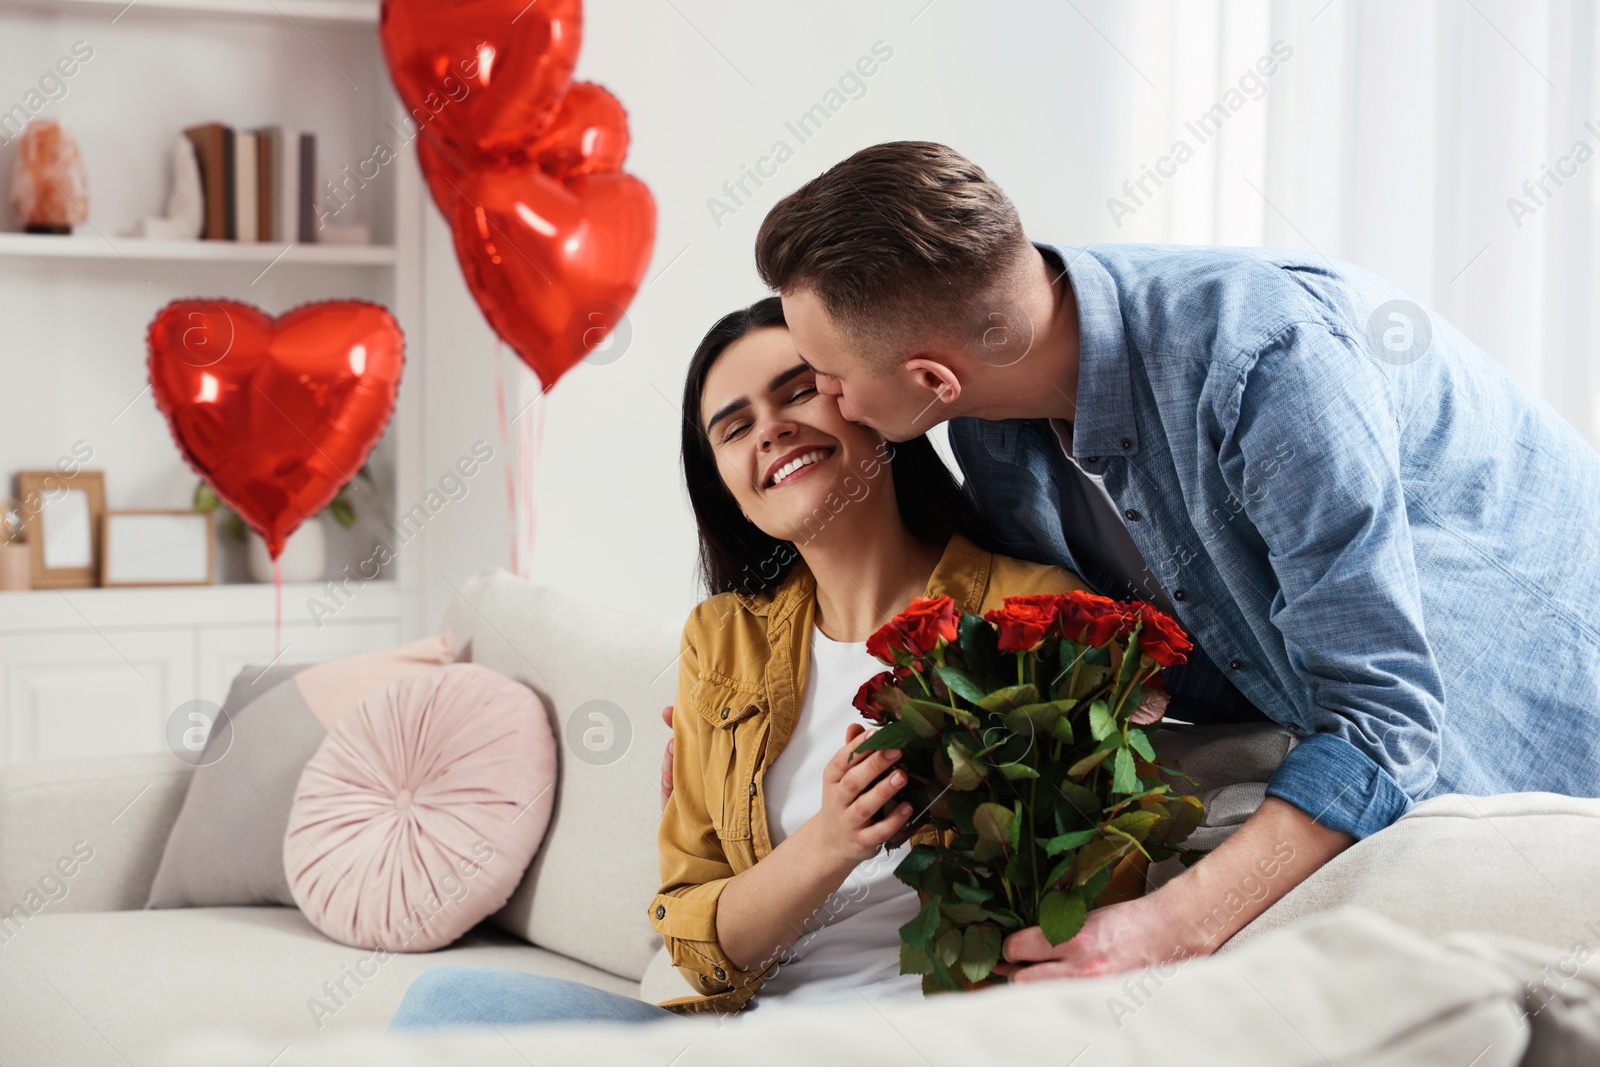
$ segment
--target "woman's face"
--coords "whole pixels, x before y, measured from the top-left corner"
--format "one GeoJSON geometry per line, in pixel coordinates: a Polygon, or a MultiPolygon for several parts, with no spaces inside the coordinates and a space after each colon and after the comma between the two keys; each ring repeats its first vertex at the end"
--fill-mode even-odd
{"type": "Polygon", "coordinates": [[[800,360],[786,327],[758,328],[728,346],[708,373],[701,394],[701,429],[706,433],[724,483],[748,518],[768,535],[785,541],[810,541],[842,510],[840,500],[858,501],[867,495],[872,481],[886,471],[887,446],[879,433],[841,417],[836,397],[818,392],[815,373],[800,360]]]}

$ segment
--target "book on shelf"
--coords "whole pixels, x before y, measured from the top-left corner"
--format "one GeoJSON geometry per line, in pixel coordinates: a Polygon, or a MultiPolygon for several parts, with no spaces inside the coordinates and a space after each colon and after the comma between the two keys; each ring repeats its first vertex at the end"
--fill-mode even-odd
{"type": "Polygon", "coordinates": [[[316,134],[274,125],[244,131],[214,121],[183,130],[196,147],[206,211],[202,239],[314,243],[316,239],[315,194],[316,134]]]}
{"type": "Polygon", "coordinates": [[[257,153],[258,140],[252,131],[233,129],[234,157],[233,177],[234,181],[234,215],[232,228],[236,241],[253,243],[259,239],[259,223],[257,193],[258,174],[257,153]]]}

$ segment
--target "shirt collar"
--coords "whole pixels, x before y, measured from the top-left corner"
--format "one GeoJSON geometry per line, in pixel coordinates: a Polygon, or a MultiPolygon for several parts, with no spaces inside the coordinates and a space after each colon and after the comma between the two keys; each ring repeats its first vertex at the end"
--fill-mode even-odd
{"type": "MultiPolygon", "coordinates": [[[[977,614],[987,590],[993,559],[992,554],[958,532],[952,534],[930,578],[923,595],[932,598],[949,595],[961,611],[977,614]]],[[[802,604],[814,598],[816,582],[803,557],[799,557],[776,589],[769,594],[750,594],[740,591],[735,594],[746,609],[757,615],[768,617],[771,625],[786,619],[802,604]]]]}
{"type": "Polygon", "coordinates": [[[1058,271],[1064,263],[1078,310],[1079,376],[1072,436],[1072,457],[1092,470],[1098,465],[1090,461],[1114,455],[1131,456],[1139,452],[1139,440],[1133,416],[1130,364],[1120,301],[1115,280],[1086,247],[1054,246],[1035,242],[1035,247],[1050,261],[1052,254],[1061,261],[1050,265],[1058,271]]]}

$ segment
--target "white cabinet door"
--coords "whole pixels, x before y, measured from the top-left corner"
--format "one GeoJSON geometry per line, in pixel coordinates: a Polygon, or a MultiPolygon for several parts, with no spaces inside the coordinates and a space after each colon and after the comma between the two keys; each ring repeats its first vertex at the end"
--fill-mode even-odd
{"type": "Polygon", "coordinates": [[[181,629],[116,630],[0,635],[0,763],[11,764],[45,760],[74,759],[165,750],[168,718],[196,695],[195,630],[181,629]]]}
{"type": "Polygon", "coordinates": [[[224,700],[235,676],[247,666],[263,666],[274,663],[295,663],[314,662],[391,648],[399,643],[399,623],[393,620],[327,624],[319,629],[311,624],[282,626],[281,646],[275,652],[272,626],[211,627],[200,631],[198,644],[199,688],[201,697],[219,704],[224,700]]]}

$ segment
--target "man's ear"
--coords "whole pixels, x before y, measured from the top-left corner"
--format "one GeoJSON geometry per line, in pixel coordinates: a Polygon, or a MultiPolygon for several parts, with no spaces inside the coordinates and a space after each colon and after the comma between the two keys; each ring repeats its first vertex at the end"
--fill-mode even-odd
{"type": "Polygon", "coordinates": [[[905,368],[911,373],[916,384],[936,395],[940,401],[949,404],[957,400],[961,392],[961,381],[947,365],[925,357],[916,357],[906,361],[905,368]]]}

